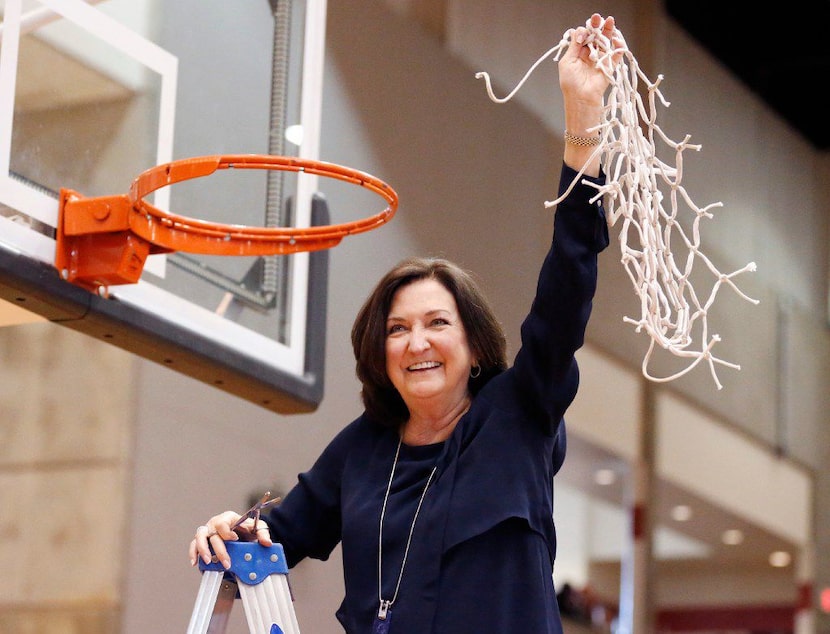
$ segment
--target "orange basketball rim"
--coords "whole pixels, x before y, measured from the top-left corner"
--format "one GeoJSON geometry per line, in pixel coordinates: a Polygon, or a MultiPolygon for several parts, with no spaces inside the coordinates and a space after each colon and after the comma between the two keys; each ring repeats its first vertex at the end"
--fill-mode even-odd
{"type": "Polygon", "coordinates": [[[55,266],[63,279],[91,290],[105,289],[110,285],[137,283],[140,277],[147,257],[151,254],[179,251],[211,255],[236,256],[277,255],[325,249],[335,246],[345,237],[374,229],[388,222],[398,209],[398,195],[388,184],[364,172],[327,162],[279,156],[250,154],[195,157],[158,165],[142,173],[133,181],[128,194],[97,197],[84,197],[73,190],[61,189],[56,240],[55,266]],[[275,170],[307,173],[340,180],[366,188],[385,199],[387,207],[378,214],[348,223],[308,227],[257,227],[208,222],[163,211],[146,201],[145,197],[160,188],[184,181],[211,175],[221,168],[275,170]]]}

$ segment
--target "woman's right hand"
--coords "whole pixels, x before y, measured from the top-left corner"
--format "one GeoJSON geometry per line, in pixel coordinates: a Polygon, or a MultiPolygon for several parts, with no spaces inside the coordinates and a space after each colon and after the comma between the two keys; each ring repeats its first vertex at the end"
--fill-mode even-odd
{"type": "Polygon", "coordinates": [[[272,545],[268,527],[264,520],[249,518],[233,528],[242,516],[234,511],[226,511],[213,517],[204,524],[197,527],[194,538],[190,543],[189,554],[192,567],[196,565],[199,557],[207,564],[218,560],[226,570],[231,566],[230,558],[224,545],[224,541],[252,541],[256,540],[262,545],[267,547],[272,545]]]}
{"type": "MultiPolygon", "coordinates": [[[[603,111],[603,96],[610,82],[607,75],[622,58],[622,51],[625,47],[625,41],[611,16],[605,17],[595,13],[591,17],[587,25],[573,30],[568,48],[559,61],[559,83],[564,98],[565,126],[568,132],[579,137],[592,137],[598,134],[595,129],[601,122],[603,111]],[[591,56],[591,29],[597,30],[609,41],[615,52],[605,60],[605,69],[599,68],[591,56]]],[[[575,170],[583,169],[589,176],[598,176],[600,169],[600,159],[595,147],[566,143],[564,161],[575,170]]]]}

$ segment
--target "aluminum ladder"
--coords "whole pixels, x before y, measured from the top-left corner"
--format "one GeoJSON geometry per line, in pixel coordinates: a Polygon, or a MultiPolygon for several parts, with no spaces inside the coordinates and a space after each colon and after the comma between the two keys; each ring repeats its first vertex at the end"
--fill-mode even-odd
{"type": "Polygon", "coordinates": [[[202,573],[201,583],[188,629],[186,634],[221,634],[225,632],[232,608],[237,598],[241,598],[250,634],[300,634],[293,604],[293,600],[288,582],[288,569],[282,546],[276,543],[268,548],[255,542],[224,542],[231,560],[231,569],[225,570],[219,562],[206,564],[200,558],[198,567],[202,573]]]}

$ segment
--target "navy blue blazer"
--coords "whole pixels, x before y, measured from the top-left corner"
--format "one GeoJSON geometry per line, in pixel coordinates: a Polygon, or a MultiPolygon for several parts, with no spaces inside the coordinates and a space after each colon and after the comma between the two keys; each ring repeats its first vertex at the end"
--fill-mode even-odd
{"type": "MultiPolygon", "coordinates": [[[[582,345],[597,281],[597,254],[608,245],[608,229],[601,203],[588,203],[598,190],[580,183],[555,210],[552,244],[539,273],[536,296],[521,329],[521,346],[511,367],[484,385],[446,442],[425,446],[403,446],[388,501],[383,530],[382,570],[379,590],[378,539],[381,509],[398,441],[397,430],[381,426],[361,415],[338,434],[277,508],[262,517],[268,522],[273,539],[283,544],[291,567],[306,556],[325,560],[339,543],[342,547],[345,596],[336,616],[348,634],[369,634],[382,599],[394,599],[390,619],[390,634],[562,633],[552,576],[556,540],[553,517],[553,479],[565,455],[564,413],[576,395],[579,377],[574,354],[582,345]],[[432,467],[438,467],[420,509],[396,598],[395,594],[411,521],[432,467]]],[[[561,193],[577,174],[564,165],[559,186],[561,193]]]]}

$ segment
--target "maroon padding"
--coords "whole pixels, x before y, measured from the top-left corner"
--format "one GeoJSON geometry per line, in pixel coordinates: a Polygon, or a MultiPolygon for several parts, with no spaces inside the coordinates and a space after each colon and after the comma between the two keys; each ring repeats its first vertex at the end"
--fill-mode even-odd
{"type": "Polygon", "coordinates": [[[733,630],[752,630],[753,634],[793,632],[796,606],[783,605],[704,607],[691,607],[659,610],[657,617],[657,628],[659,633],[684,632],[718,629],[733,630]]]}

